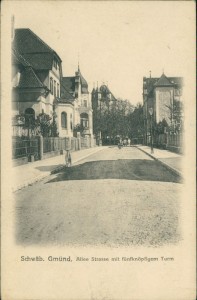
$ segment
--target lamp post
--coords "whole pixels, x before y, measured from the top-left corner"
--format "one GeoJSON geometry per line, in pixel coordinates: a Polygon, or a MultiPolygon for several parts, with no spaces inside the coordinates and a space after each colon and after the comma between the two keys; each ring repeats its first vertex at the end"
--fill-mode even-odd
{"type": "Polygon", "coordinates": [[[152,126],[153,128],[152,123],[153,109],[154,108],[149,108],[150,119],[151,123],[150,121],[151,135],[151,154],[154,153],[153,146],[153,133],[152,126]]]}

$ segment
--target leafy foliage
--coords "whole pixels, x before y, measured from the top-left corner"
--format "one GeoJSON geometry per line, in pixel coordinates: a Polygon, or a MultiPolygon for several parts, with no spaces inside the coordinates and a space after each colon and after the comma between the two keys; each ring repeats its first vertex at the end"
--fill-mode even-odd
{"type": "Polygon", "coordinates": [[[144,132],[144,122],[143,111],[143,107],[141,103],[138,103],[135,108],[134,110],[128,117],[130,137],[132,138],[134,137],[138,137],[143,136],[144,132]]]}
{"type": "Polygon", "coordinates": [[[170,131],[179,131],[183,129],[183,103],[181,101],[174,99],[173,104],[172,106],[167,106],[170,111],[171,118],[171,122],[170,131]]]}
{"type": "Polygon", "coordinates": [[[77,136],[77,132],[80,132],[81,137],[82,136],[84,132],[85,128],[82,124],[78,124],[74,127],[73,132],[73,134],[76,138],[77,136]]]}
{"type": "Polygon", "coordinates": [[[162,134],[166,132],[164,131],[168,128],[168,124],[166,120],[164,119],[157,124],[155,124],[154,129],[154,134],[162,134]]]}
{"type": "Polygon", "coordinates": [[[45,113],[41,113],[36,117],[38,118],[34,118],[34,116],[29,114],[22,114],[18,115],[14,118],[18,124],[22,126],[23,128],[28,130],[28,135],[41,135],[44,137],[57,137],[58,135],[57,124],[55,119],[56,117],[55,113],[52,117],[45,113]]]}
{"type": "Polygon", "coordinates": [[[101,130],[102,134],[103,139],[104,138],[108,137],[113,138],[118,135],[123,136],[128,136],[129,132],[128,115],[132,112],[134,108],[132,104],[127,100],[117,99],[117,100],[110,103],[110,104],[107,102],[103,102],[99,108],[97,110],[97,114],[95,114],[94,119],[94,131],[98,134],[101,130]]]}

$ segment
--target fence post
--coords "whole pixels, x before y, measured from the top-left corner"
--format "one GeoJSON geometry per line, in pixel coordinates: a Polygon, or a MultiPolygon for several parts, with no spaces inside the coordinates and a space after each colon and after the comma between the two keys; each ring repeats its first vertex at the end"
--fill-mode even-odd
{"type": "Polygon", "coordinates": [[[39,159],[42,160],[43,158],[43,138],[40,134],[40,136],[38,136],[38,149],[39,159]]]}

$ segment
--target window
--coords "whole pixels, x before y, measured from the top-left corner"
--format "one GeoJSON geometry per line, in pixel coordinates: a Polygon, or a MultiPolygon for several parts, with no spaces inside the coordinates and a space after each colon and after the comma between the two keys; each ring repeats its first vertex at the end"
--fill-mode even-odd
{"type": "Polygon", "coordinates": [[[56,97],[56,81],[54,79],[54,97],[56,97]]]}
{"type": "Polygon", "coordinates": [[[59,67],[57,60],[54,58],[53,63],[54,68],[57,70],[59,67]]]}
{"type": "Polygon", "coordinates": [[[50,81],[50,91],[53,96],[53,78],[51,76],[50,81]]]}
{"type": "Polygon", "coordinates": [[[86,128],[89,126],[88,118],[88,114],[84,113],[83,112],[80,116],[81,125],[86,128]]]}
{"type": "Polygon", "coordinates": [[[59,90],[59,84],[57,82],[57,97],[60,97],[59,90]]]}
{"type": "Polygon", "coordinates": [[[66,129],[67,127],[67,116],[66,112],[62,112],[61,115],[61,127],[66,129]]]}
{"type": "Polygon", "coordinates": [[[87,107],[87,100],[84,100],[84,107],[87,107]]]}
{"type": "Polygon", "coordinates": [[[57,68],[57,62],[54,58],[53,65],[56,70],[57,68]]]}
{"type": "Polygon", "coordinates": [[[72,114],[70,114],[70,128],[72,131],[73,127],[72,114]]]}

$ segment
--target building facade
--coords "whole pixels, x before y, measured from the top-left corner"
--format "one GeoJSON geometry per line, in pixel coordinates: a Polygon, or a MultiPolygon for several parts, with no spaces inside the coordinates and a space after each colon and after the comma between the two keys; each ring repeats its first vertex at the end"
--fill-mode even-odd
{"type": "Polygon", "coordinates": [[[69,77],[63,77],[62,79],[62,83],[69,93],[73,96],[75,100],[74,105],[74,121],[75,125],[81,125],[84,129],[83,134],[84,132],[84,135],[92,136],[93,134],[93,122],[92,107],[89,95],[88,86],[87,82],[82,75],[79,67],[78,65],[78,70],[75,72],[75,76],[69,77]]]}
{"type": "Polygon", "coordinates": [[[152,118],[153,124],[157,124],[160,122],[165,121],[167,125],[171,127],[176,125],[177,118],[175,116],[175,108],[176,104],[183,104],[183,77],[168,77],[163,73],[160,78],[156,78],[148,77],[150,78],[143,77],[143,103],[144,121],[144,125],[146,133],[145,144],[147,141],[147,135],[150,135],[150,122],[151,118],[150,113],[150,109],[152,109],[152,118]]]}
{"type": "Polygon", "coordinates": [[[29,29],[15,29],[12,44],[12,99],[13,115],[31,115],[34,119],[43,113],[48,114],[52,121],[56,121],[58,133],[60,137],[73,137],[74,127],[82,121],[86,128],[86,134],[92,135],[92,115],[91,104],[89,100],[88,86],[79,69],[75,77],[63,77],[62,70],[62,61],[58,54],[34,33],[29,29]]]}

